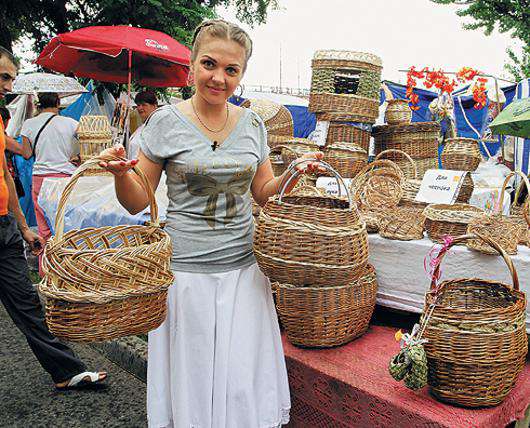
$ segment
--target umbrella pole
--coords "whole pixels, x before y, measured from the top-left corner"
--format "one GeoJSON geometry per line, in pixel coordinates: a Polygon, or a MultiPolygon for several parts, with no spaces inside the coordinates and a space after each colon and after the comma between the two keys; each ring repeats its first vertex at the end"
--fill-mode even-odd
{"type": "Polygon", "coordinates": [[[130,48],[128,51],[128,72],[127,93],[126,110],[124,124],[125,144],[125,148],[128,149],[129,139],[129,118],[130,102],[131,92],[132,70],[132,51],[130,48]]]}

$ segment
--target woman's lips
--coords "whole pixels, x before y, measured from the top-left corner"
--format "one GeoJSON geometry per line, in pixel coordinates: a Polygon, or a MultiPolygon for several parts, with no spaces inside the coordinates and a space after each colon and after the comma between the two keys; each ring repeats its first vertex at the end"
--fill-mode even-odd
{"type": "Polygon", "coordinates": [[[220,93],[224,92],[224,90],[225,89],[221,88],[208,87],[209,90],[217,94],[220,93]]]}

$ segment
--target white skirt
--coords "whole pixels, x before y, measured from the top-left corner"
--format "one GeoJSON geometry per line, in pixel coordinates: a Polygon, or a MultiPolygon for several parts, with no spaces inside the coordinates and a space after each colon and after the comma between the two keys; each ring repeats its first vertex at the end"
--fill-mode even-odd
{"type": "Polygon", "coordinates": [[[285,361],[275,309],[268,280],[255,264],[249,267],[228,272],[212,274],[174,272],[175,280],[168,292],[168,313],[163,325],[149,333],[147,387],[147,407],[149,428],[273,428],[287,423],[289,419],[290,399],[285,361]]]}

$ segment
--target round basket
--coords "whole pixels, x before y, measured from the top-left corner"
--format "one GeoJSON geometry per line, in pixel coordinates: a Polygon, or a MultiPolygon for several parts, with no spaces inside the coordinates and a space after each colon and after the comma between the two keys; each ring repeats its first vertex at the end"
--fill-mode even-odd
{"type": "MultiPolygon", "coordinates": [[[[298,174],[292,164],[289,179],[282,185],[278,197],[268,201],[263,208],[257,220],[254,239],[254,252],[261,270],[273,281],[295,285],[330,286],[347,284],[358,278],[367,263],[368,254],[367,231],[348,194],[348,200],[327,196],[317,193],[311,197],[306,194],[298,195],[294,192],[284,197],[285,189],[298,174]]],[[[345,188],[342,178],[335,172],[335,176],[341,185],[345,188]]],[[[334,171],[327,163],[320,161],[321,165],[328,169],[334,171]]]]}
{"type": "Polygon", "coordinates": [[[261,117],[267,130],[267,134],[271,135],[293,137],[294,127],[292,116],[289,110],[282,105],[265,99],[246,99],[241,105],[241,107],[249,108],[261,117]]]}
{"type": "Polygon", "coordinates": [[[388,149],[397,149],[405,152],[415,160],[422,159],[438,159],[438,137],[440,129],[440,125],[436,122],[414,122],[416,123],[393,125],[387,125],[375,126],[372,133],[375,143],[375,150],[376,154],[388,149]]]}
{"type": "Polygon", "coordinates": [[[424,209],[423,213],[426,218],[425,227],[429,237],[433,242],[444,243],[445,236],[460,236],[465,234],[468,226],[471,221],[479,217],[484,212],[473,206],[466,204],[456,204],[452,205],[444,204],[430,204],[424,209]]]}
{"type": "Polygon", "coordinates": [[[83,164],[70,179],[59,201],[55,223],[56,235],[47,242],[44,252],[43,261],[44,278],[37,288],[46,301],[46,322],[51,332],[56,336],[69,341],[84,342],[103,341],[125,336],[145,333],[156,328],[164,321],[166,314],[166,293],[174,278],[170,269],[171,247],[170,238],[160,227],[154,194],[145,175],[135,166],[134,171],[138,174],[149,198],[151,221],[147,226],[135,225],[79,229],[64,233],[64,215],[68,198],[78,180],[86,170],[97,167],[99,161],[122,160],[118,158],[96,157],[83,164]]]}
{"type": "MultiPolygon", "coordinates": [[[[349,123],[345,122],[337,122],[333,121],[329,123],[328,132],[326,142],[327,145],[331,145],[337,142],[342,142],[358,146],[368,152],[369,148],[371,133],[371,125],[366,123],[352,122],[349,123]]],[[[316,114],[317,120],[321,120],[321,114],[316,114]]]]}
{"type": "MultiPolygon", "coordinates": [[[[367,164],[368,158],[368,153],[362,148],[339,142],[328,146],[323,149],[324,155],[323,159],[337,171],[342,177],[351,178],[355,177],[367,164]]],[[[329,171],[318,174],[328,176],[330,175],[329,171]]]]}
{"type": "Polygon", "coordinates": [[[379,112],[379,104],[377,100],[356,95],[344,94],[324,94],[310,93],[309,100],[309,111],[316,112],[342,113],[359,115],[361,117],[366,118],[368,123],[374,123],[378,116],[379,112]]]}
{"type": "Polygon", "coordinates": [[[388,104],[385,113],[385,119],[386,123],[391,125],[400,124],[409,124],[412,119],[412,111],[409,106],[409,101],[402,99],[394,99],[390,100],[386,100],[388,104]]]}
{"type": "Polygon", "coordinates": [[[276,305],[279,316],[289,341],[295,345],[305,347],[330,347],[344,344],[362,335],[367,330],[376,303],[377,285],[375,270],[371,265],[367,265],[358,279],[348,284],[331,287],[315,287],[307,286],[301,287],[288,284],[275,283],[273,287],[276,289],[276,305]]]}
{"type": "Polygon", "coordinates": [[[445,169],[463,171],[475,171],[482,160],[482,155],[481,155],[477,140],[469,138],[455,138],[447,139],[441,157],[442,167],[445,169]]]}
{"type": "Polygon", "coordinates": [[[425,346],[428,362],[428,381],[433,395],[441,401],[468,407],[494,406],[502,402],[514,387],[520,373],[524,367],[528,346],[525,324],[526,296],[519,289],[517,273],[511,259],[501,247],[489,238],[470,235],[458,237],[440,251],[433,278],[439,277],[441,262],[448,249],[453,245],[465,243],[469,239],[479,238],[486,242],[502,256],[510,271],[513,283],[513,287],[500,282],[473,278],[474,272],[467,278],[448,280],[437,286],[434,280],[431,285],[431,291],[426,294],[425,305],[422,320],[424,327],[423,338],[427,339],[425,346]]]}
{"type": "Polygon", "coordinates": [[[399,240],[418,240],[423,238],[425,218],[422,213],[423,209],[420,207],[396,207],[384,212],[384,213],[379,220],[379,234],[386,239],[399,240]]]}

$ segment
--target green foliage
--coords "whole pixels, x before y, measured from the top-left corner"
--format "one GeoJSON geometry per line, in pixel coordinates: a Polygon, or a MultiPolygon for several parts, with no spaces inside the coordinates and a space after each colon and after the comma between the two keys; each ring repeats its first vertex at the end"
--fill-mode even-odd
{"type": "Polygon", "coordinates": [[[450,4],[462,7],[457,12],[457,16],[471,18],[472,22],[463,24],[465,29],[475,30],[476,29],[482,29],[486,35],[490,35],[495,28],[501,33],[509,33],[512,37],[523,41],[522,55],[518,55],[512,50],[508,49],[507,53],[512,63],[508,63],[504,66],[512,75],[517,80],[530,76],[530,0],[431,0],[432,2],[440,4],[450,4]]]}

